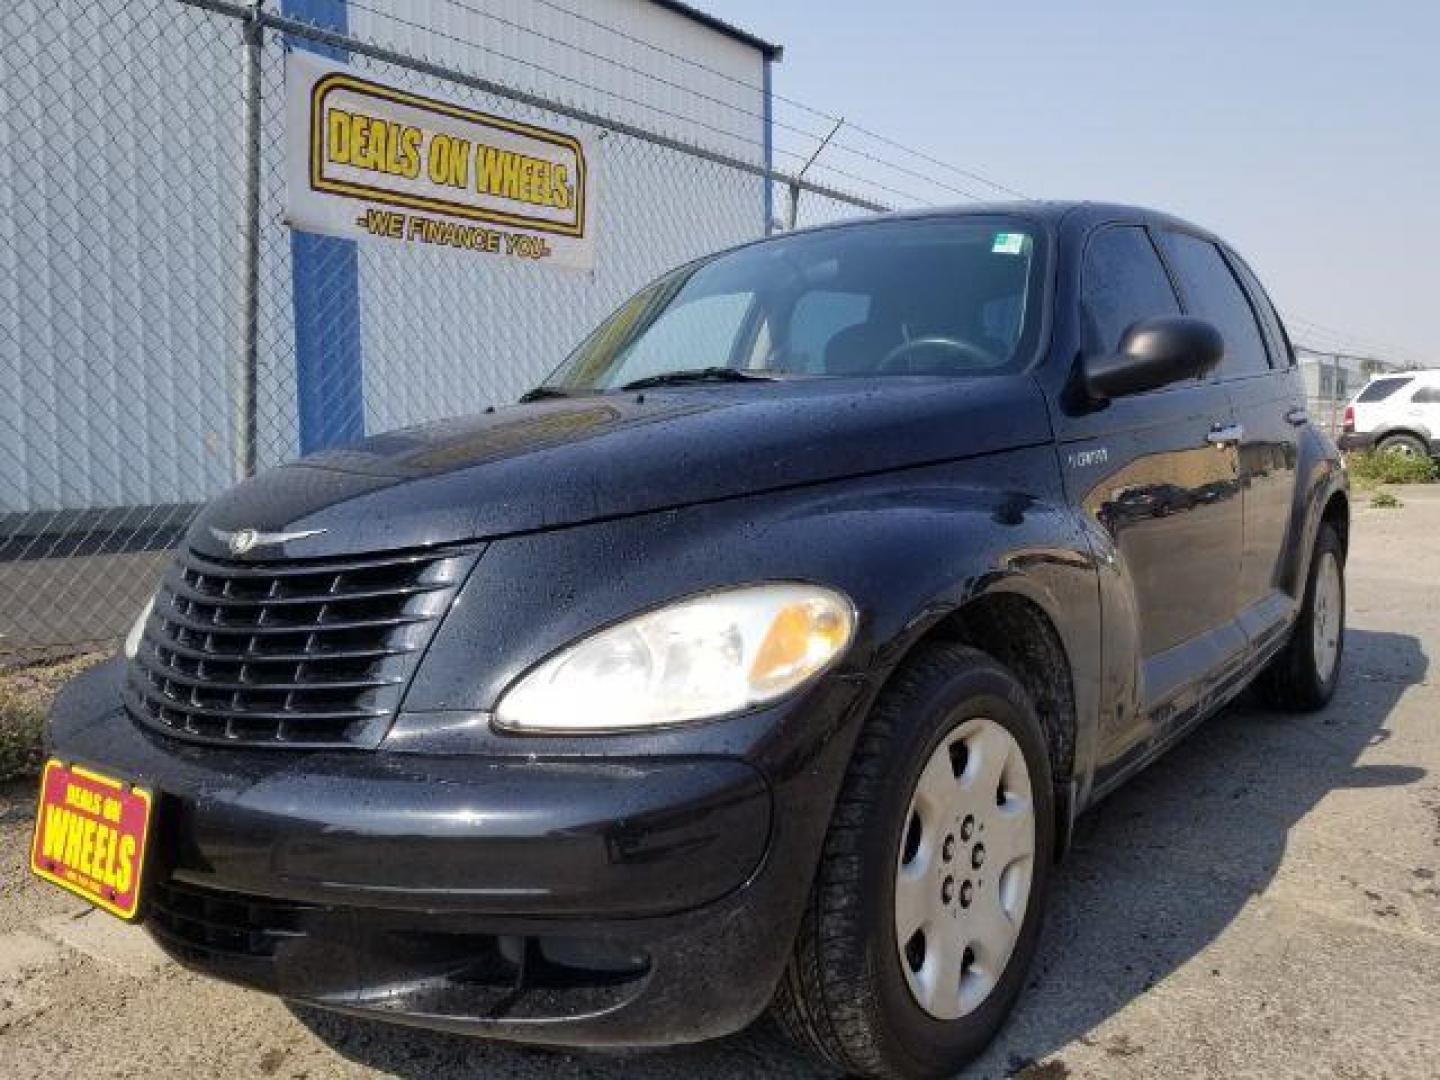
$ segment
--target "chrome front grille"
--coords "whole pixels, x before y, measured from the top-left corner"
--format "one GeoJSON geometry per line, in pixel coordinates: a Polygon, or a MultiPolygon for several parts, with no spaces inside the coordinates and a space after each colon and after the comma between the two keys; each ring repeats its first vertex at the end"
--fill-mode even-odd
{"type": "Polygon", "coordinates": [[[473,552],[451,549],[291,561],[219,560],[183,550],[165,576],[127,683],[127,705],[140,722],[178,737],[206,743],[307,747],[375,746],[383,738],[418,659],[473,559],[473,552]]]}

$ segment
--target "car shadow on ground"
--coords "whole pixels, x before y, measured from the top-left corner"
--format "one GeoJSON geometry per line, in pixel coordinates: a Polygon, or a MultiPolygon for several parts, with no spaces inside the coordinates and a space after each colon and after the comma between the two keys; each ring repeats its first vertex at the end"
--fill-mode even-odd
{"type": "MultiPolygon", "coordinates": [[[[1284,856],[1289,832],[1326,794],[1339,789],[1413,784],[1426,776],[1418,766],[1358,764],[1361,753],[1388,738],[1387,719],[1405,689],[1424,680],[1429,664],[1418,640],[1410,635],[1350,629],[1346,637],[1346,681],[1328,710],[1308,717],[1273,713],[1247,700],[1218,715],[1082,819],[1069,857],[1059,871],[1039,956],[1018,1009],[990,1050],[966,1076],[1049,1075],[1052,1070],[1031,1067],[1089,1031],[1207,947],[1272,879],[1284,856]]],[[[625,1077],[629,1080],[674,1080],[678,1077],[808,1077],[825,1075],[806,1063],[764,1024],[737,1036],[697,1046],[622,1055],[559,1052],[510,1046],[404,1029],[306,1009],[296,1014],[321,1039],[350,1060],[402,1077],[625,1077]]]]}

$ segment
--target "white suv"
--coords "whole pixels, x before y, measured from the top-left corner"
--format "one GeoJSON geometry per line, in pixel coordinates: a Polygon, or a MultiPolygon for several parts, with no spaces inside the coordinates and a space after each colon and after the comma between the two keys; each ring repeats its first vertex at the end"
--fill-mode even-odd
{"type": "Polygon", "coordinates": [[[1342,433],[1338,444],[1342,450],[1363,450],[1374,449],[1411,455],[1428,455],[1440,457],[1440,370],[1424,370],[1374,377],[1345,409],[1342,433]]]}

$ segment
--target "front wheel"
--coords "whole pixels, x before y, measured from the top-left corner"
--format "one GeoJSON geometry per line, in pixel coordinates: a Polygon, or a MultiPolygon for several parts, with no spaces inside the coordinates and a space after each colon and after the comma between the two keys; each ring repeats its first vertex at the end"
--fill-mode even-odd
{"type": "Polygon", "coordinates": [[[950,1076],[984,1049],[1018,997],[1037,942],[1055,844],[1054,797],[1046,738],[1027,693],[1010,672],[983,652],[960,646],[932,645],[911,658],[883,692],[863,730],[838,801],[807,910],[773,1009],[782,1027],[803,1048],[852,1075],[911,1078],[950,1076]]]}
{"type": "Polygon", "coordinates": [[[1316,541],[1301,609],[1288,643],[1262,674],[1258,686],[1267,702],[1275,707],[1295,711],[1315,711],[1328,704],[1338,685],[1343,655],[1346,606],[1343,546],[1335,528],[1323,523],[1316,541]]]}

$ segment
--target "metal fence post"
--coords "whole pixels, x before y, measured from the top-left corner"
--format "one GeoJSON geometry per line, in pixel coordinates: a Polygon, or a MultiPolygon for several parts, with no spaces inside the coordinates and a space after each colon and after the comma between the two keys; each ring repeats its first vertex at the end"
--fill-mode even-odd
{"type": "Polygon", "coordinates": [[[1339,401],[1341,397],[1341,359],[1338,353],[1332,357],[1333,363],[1332,369],[1329,429],[1332,436],[1339,432],[1339,425],[1337,412],[1339,401]]]}
{"type": "Polygon", "coordinates": [[[248,478],[256,473],[258,428],[257,421],[258,343],[260,290],[261,168],[261,110],[263,42],[264,27],[261,16],[264,0],[251,0],[242,30],[244,57],[244,152],[241,343],[235,371],[236,396],[234,415],[234,467],[237,479],[248,478]]]}

